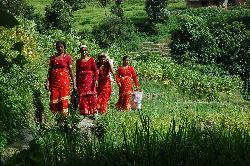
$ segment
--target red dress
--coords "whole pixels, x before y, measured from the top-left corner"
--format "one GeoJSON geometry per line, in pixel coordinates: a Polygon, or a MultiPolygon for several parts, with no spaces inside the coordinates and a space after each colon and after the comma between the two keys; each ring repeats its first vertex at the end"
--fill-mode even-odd
{"type": "Polygon", "coordinates": [[[106,65],[107,66],[103,65],[99,67],[98,72],[99,73],[98,78],[97,98],[97,109],[99,113],[103,114],[107,113],[107,108],[110,97],[112,91],[111,86],[110,71],[110,67],[106,65]]]}
{"type": "Polygon", "coordinates": [[[132,80],[134,81],[136,88],[139,88],[139,86],[136,74],[134,69],[132,66],[128,66],[124,67],[120,66],[117,71],[116,77],[116,81],[119,86],[119,84],[121,85],[119,89],[119,98],[117,103],[116,104],[117,109],[120,110],[124,110],[129,111],[130,109],[130,98],[132,94],[133,90],[133,87],[132,80]]]}
{"type": "Polygon", "coordinates": [[[49,65],[51,69],[50,68],[49,79],[49,88],[51,93],[50,98],[50,108],[53,113],[60,112],[61,112],[66,116],[67,116],[68,110],[68,101],[70,94],[70,84],[69,67],[72,67],[72,60],[70,56],[66,54],[61,57],[62,58],[57,59],[55,55],[51,56],[49,65]]]}
{"type": "Polygon", "coordinates": [[[98,78],[97,68],[96,65],[95,60],[91,57],[86,61],[85,62],[80,59],[79,58],[76,62],[76,82],[78,90],[79,100],[79,106],[80,114],[83,115],[92,115],[95,113],[96,113],[96,81],[98,78]]]}

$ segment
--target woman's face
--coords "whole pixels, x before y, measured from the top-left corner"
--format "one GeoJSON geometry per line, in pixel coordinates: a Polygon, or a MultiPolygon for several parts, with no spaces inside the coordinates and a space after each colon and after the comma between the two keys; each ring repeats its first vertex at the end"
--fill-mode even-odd
{"type": "Polygon", "coordinates": [[[62,44],[58,44],[56,47],[56,49],[59,54],[64,53],[64,45],[62,44]]]}
{"type": "Polygon", "coordinates": [[[84,47],[80,49],[80,51],[82,55],[86,55],[87,53],[87,49],[84,47]]]}
{"type": "Polygon", "coordinates": [[[103,64],[106,62],[106,57],[101,57],[100,59],[100,63],[103,64]]]}
{"type": "Polygon", "coordinates": [[[129,65],[129,58],[127,58],[123,60],[123,65],[125,66],[129,65]]]}

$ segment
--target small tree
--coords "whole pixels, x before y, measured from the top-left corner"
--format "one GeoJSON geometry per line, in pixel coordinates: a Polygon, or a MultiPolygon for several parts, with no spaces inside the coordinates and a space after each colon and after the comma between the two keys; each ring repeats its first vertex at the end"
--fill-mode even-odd
{"type": "Polygon", "coordinates": [[[155,22],[160,22],[164,21],[165,17],[164,10],[167,4],[167,0],[146,0],[145,3],[145,9],[148,15],[150,21],[155,22]]]}
{"type": "Polygon", "coordinates": [[[24,0],[0,0],[0,4],[1,8],[2,8],[6,10],[10,13],[16,16],[18,16],[22,15],[22,14],[25,9],[26,4],[24,0]]]}
{"type": "Polygon", "coordinates": [[[101,6],[102,7],[103,7],[105,11],[105,15],[108,15],[106,13],[106,9],[107,5],[111,3],[111,0],[98,0],[101,6]]]}
{"type": "Polygon", "coordinates": [[[70,5],[73,11],[78,11],[76,10],[82,9],[86,7],[84,3],[85,0],[63,0],[70,5]]]}
{"type": "Polygon", "coordinates": [[[67,3],[62,0],[54,0],[51,5],[46,6],[45,11],[45,26],[50,29],[53,28],[59,29],[65,31],[70,31],[72,27],[72,15],[71,8],[67,3]]]}
{"type": "Polygon", "coordinates": [[[123,1],[124,0],[116,0],[115,3],[115,5],[111,7],[111,13],[112,13],[120,18],[121,18],[122,21],[124,18],[124,12],[121,6],[121,5],[123,1]]]}

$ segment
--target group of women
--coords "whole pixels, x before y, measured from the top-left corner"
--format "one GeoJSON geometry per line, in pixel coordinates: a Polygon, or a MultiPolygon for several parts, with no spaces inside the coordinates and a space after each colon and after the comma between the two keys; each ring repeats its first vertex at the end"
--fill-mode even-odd
{"type": "MultiPolygon", "coordinates": [[[[101,53],[98,58],[97,63],[94,58],[88,55],[87,49],[87,45],[80,45],[79,50],[81,54],[81,58],[76,61],[76,79],[74,78],[74,74],[72,68],[72,59],[70,55],[65,52],[66,46],[65,41],[56,41],[56,47],[57,53],[56,53],[50,57],[49,65],[48,76],[46,83],[46,87],[50,92],[50,108],[53,113],[59,113],[64,115],[66,118],[68,114],[69,101],[70,93],[70,78],[73,83],[73,87],[78,93],[78,107],[81,115],[88,116],[94,115],[95,113],[106,114],[107,112],[108,102],[110,98],[112,90],[111,85],[111,75],[114,75],[113,67],[107,57],[106,53],[101,53]]],[[[123,65],[118,67],[116,74],[116,81],[119,88],[119,98],[116,104],[117,109],[121,111],[130,111],[130,100],[133,90],[133,86],[132,81],[134,81],[135,86],[137,90],[139,90],[139,86],[137,78],[136,73],[133,67],[129,65],[129,57],[124,55],[123,60],[123,65]]]]}

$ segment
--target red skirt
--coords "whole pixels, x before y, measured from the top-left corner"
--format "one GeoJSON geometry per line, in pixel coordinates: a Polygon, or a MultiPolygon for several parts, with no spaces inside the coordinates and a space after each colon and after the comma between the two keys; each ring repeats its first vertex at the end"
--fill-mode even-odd
{"type": "Polygon", "coordinates": [[[98,93],[97,102],[97,109],[99,113],[103,114],[107,113],[108,102],[110,98],[112,90],[111,89],[111,82],[109,79],[105,81],[101,81],[101,79],[98,83],[98,87],[97,92],[98,92],[97,95],[98,93]],[[103,84],[105,85],[102,85],[103,84]]]}
{"type": "Polygon", "coordinates": [[[117,103],[116,104],[117,109],[121,111],[123,110],[128,111],[129,111],[131,106],[130,101],[132,93],[132,78],[127,76],[121,79],[121,87],[119,89],[119,98],[117,103]]]}
{"type": "Polygon", "coordinates": [[[96,94],[86,94],[88,95],[83,95],[79,96],[79,106],[80,114],[83,115],[92,115],[96,113],[96,102],[97,104],[96,98],[96,94]]]}
{"type": "Polygon", "coordinates": [[[50,109],[53,113],[57,113],[59,112],[66,116],[68,115],[69,98],[70,94],[70,79],[69,77],[68,70],[64,69],[53,69],[50,76],[50,93],[51,91],[50,100],[50,109]]]}

